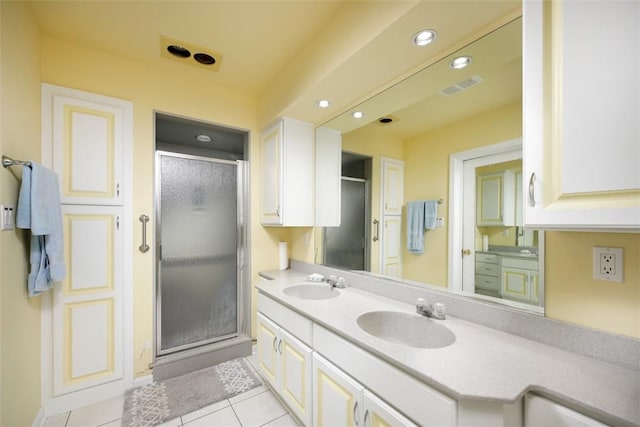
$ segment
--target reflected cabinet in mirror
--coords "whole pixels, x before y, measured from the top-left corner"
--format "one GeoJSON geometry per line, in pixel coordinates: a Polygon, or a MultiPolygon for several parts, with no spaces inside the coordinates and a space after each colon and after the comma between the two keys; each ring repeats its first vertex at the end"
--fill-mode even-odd
{"type": "Polygon", "coordinates": [[[343,166],[341,226],[316,229],[316,262],[334,267],[364,271],[400,280],[439,286],[458,292],[539,312],[544,311],[543,268],[543,234],[522,227],[522,23],[519,17],[323,125],[342,132],[343,166]],[[450,63],[460,56],[471,57],[470,66],[456,70],[450,63]],[[362,118],[354,118],[354,111],[362,112],[362,118]]]}

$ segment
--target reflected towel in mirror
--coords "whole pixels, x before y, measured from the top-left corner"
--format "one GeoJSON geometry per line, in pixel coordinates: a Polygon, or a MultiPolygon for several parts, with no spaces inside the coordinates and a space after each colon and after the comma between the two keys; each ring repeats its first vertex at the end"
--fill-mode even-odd
{"type": "Polygon", "coordinates": [[[438,200],[420,200],[418,201],[412,201],[407,203],[407,249],[410,253],[419,254],[424,253],[424,231],[435,229],[436,221],[438,200]]]}

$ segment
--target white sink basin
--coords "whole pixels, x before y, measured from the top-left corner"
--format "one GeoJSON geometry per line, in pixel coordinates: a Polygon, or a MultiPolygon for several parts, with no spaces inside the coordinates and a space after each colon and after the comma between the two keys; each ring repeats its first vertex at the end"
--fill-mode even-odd
{"type": "Polygon", "coordinates": [[[334,298],[340,295],[339,290],[330,286],[327,284],[320,285],[312,284],[300,284],[287,287],[282,291],[287,295],[303,299],[318,300],[334,298]]]}
{"type": "Polygon", "coordinates": [[[456,337],[451,331],[436,320],[417,314],[411,314],[399,312],[387,311],[374,311],[362,314],[357,319],[357,324],[361,329],[370,334],[385,341],[417,348],[440,348],[450,345],[455,342],[456,337]]]}

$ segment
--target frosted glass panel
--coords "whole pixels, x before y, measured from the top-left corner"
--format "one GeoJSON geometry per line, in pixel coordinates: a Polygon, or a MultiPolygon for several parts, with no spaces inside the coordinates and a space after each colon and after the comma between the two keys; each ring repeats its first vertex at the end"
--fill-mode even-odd
{"type": "Polygon", "coordinates": [[[161,350],[213,341],[218,338],[237,333],[237,180],[236,165],[197,159],[160,155],[161,241],[162,245],[160,271],[161,350]]]}
{"type": "Polygon", "coordinates": [[[341,225],[337,227],[325,227],[324,243],[325,247],[325,265],[358,270],[365,270],[365,203],[366,199],[365,182],[346,180],[342,179],[341,190],[341,225]]]}

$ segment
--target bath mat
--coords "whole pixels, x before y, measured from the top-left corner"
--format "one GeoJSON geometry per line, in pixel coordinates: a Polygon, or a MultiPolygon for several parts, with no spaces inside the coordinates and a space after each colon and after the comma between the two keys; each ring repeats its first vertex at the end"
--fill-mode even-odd
{"type": "Polygon", "coordinates": [[[253,370],[242,357],[207,368],[130,390],[125,393],[122,422],[122,427],[144,427],[156,425],[194,411],[198,409],[229,398],[257,387],[262,384],[253,370]]]}

